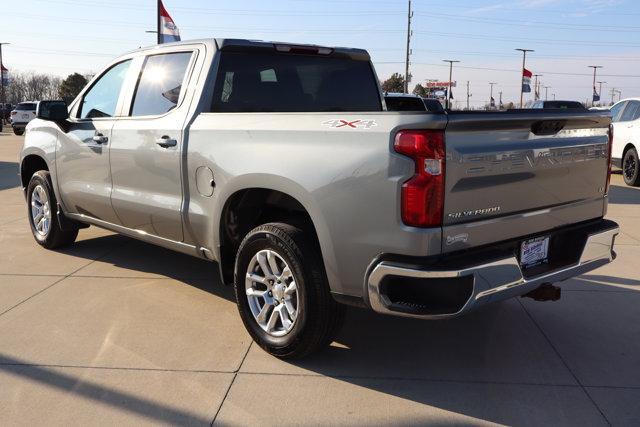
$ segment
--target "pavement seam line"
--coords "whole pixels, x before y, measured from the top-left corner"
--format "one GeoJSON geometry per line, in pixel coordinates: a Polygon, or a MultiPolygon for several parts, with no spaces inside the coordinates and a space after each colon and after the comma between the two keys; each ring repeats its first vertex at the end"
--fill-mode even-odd
{"type": "Polygon", "coordinates": [[[185,369],[155,368],[133,367],[120,367],[98,366],[70,365],[31,363],[0,363],[0,366],[9,366],[32,367],[52,368],[71,369],[87,369],[108,370],[131,371],[171,372],[172,373],[201,373],[224,374],[230,374],[235,371],[211,370],[185,369]]]}
{"type": "Polygon", "coordinates": [[[236,379],[238,375],[240,370],[246,359],[250,350],[254,343],[252,340],[246,351],[237,369],[233,372],[233,377],[222,399],[210,424],[211,427],[213,427],[216,420],[221,410],[236,379]]]}
{"type": "Polygon", "coordinates": [[[46,291],[52,287],[70,277],[75,273],[97,261],[105,257],[113,251],[117,249],[115,248],[108,251],[68,274],[55,281],[55,282],[16,304],[15,305],[0,313],[0,317],[4,315],[12,310],[46,291]]]}
{"type": "Polygon", "coordinates": [[[572,376],[576,382],[581,388],[587,397],[601,415],[605,422],[610,426],[613,425],[606,416],[603,411],[595,401],[586,388],[582,383],[566,361],[562,356],[558,350],[549,337],[533,316],[527,309],[525,305],[518,299],[518,302],[521,306],[526,314],[543,336],[547,342],[551,347],[563,364],[572,376]]]}

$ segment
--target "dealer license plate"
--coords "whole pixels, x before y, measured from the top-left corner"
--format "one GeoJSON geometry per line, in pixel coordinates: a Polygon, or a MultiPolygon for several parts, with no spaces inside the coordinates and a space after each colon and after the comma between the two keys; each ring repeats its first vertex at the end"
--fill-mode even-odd
{"type": "Polygon", "coordinates": [[[546,262],[548,257],[549,239],[549,235],[544,237],[540,237],[522,242],[521,246],[520,261],[521,265],[526,268],[531,267],[546,262]]]}

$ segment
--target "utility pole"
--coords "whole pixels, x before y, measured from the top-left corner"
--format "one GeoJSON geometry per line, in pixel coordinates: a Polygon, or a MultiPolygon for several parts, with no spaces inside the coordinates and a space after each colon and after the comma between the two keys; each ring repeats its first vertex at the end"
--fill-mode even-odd
{"type": "Polygon", "coordinates": [[[410,45],[412,34],[411,26],[413,14],[412,9],[412,4],[411,0],[408,0],[408,13],[407,32],[406,51],[405,70],[404,93],[409,93],[408,88],[409,90],[410,72],[409,74],[410,56],[411,52],[410,45]]]}
{"type": "Polygon", "coordinates": [[[543,87],[545,90],[545,101],[548,100],[548,88],[549,90],[550,86],[543,86],[543,87]]]}
{"type": "Polygon", "coordinates": [[[596,105],[595,104],[594,95],[595,95],[596,81],[596,72],[598,68],[603,68],[603,66],[595,65],[590,65],[589,68],[593,68],[593,91],[594,93],[592,95],[592,106],[596,105]]]}
{"type": "Polygon", "coordinates": [[[443,62],[448,62],[450,70],[449,71],[449,76],[448,87],[446,103],[446,109],[450,108],[451,91],[452,83],[452,71],[453,63],[457,63],[461,61],[455,60],[443,60],[443,62]]]}
{"type": "MultiPolygon", "coordinates": [[[[490,96],[489,105],[489,109],[491,109],[491,106],[493,98],[493,86],[498,83],[492,82],[489,83],[490,87],[490,96]]],[[[494,103],[495,105],[495,102],[494,103]]]]}
{"type": "Polygon", "coordinates": [[[521,85],[520,104],[520,108],[523,108],[523,98],[524,90],[523,92],[524,76],[524,71],[526,68],[526,56],[527,52],[534,52],[534,50],[528,49],[518,48],[514,50],[521,51],[523,54],[523,58],[521,76],[521,85]]]}
{"type": "Polygon", "coordinates": [[[611,105],[615,104],[614,103],[614,98],[616,91],[615,87],[611,88],[611,105]]]}
{"type": "Polygon", "coordinates": [[[538,100],[539,96],[538,77],[542,77],[544,75],[538,74],[534,74],[535,81],[534,86],[534,100],[538,100]]]}
{"type": "Polygon", "coordinates": [[[4,73],[2,70],[4,69],[3,65],[2,56],[2,45],[7,45],[11,43],[0,43],[0,107],[2,107],[2,115],[0,118],[0,120],[4,120],[4,111],[6,100],[5,96],[4,77],[4,73]]]}
{"type": "Polygon", "coordinates": [[[466,83],[467,92],[466,93],[467,98],[466,107],[467,110],[470,110],[470,97],[472,96],[470,93],[470,83],[468,80],[466,83]]]}
{"type": "Polygon", "coordinates": [[[503,92],[501,91],[499,91],[499,109],[502,109],[502,96],[503,92]]]}

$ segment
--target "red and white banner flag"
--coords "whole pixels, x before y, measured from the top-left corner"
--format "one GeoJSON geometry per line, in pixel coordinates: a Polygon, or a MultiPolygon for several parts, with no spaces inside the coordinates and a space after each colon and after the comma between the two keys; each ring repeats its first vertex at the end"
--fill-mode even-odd
{"type": "Polygon", "coordinates": [[[523,68],[522,83],[522,92],[526,92],[527,93],[531,92],[531,88],[530,84],[531,82],[532,72],[528,70],[525,68],[524,70],[523,68]]]}
{"type": "Polygon", "coordinates": [[[179,30],[175,24],[173,20],[165,8],[161,0],[158,0],[158,11],[159,29],[158,40],[159,44],[179,41],[181,40],[179,30]]]}

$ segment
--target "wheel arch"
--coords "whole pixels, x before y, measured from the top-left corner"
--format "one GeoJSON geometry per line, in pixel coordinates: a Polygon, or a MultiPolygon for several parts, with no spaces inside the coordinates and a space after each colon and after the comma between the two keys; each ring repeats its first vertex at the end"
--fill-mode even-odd
{"type": "Polygon", "coordinates": [[[233,185],[233,191],[228,192],[217,217],[217,238],[216,247],[221,276],[225,284],[233,283],[233,271],[237,248],[242,239],[250,230],[263,223],[270,222],[288,222],[303,227],[314,234],[330,285],[337,280],[335,259],[329,231],[320,209],[309,193],[303,189],[296,183],[263,178],[258,180],[251,179],[251,185],[233,185]],[[232,238],[230,232],[236,233],[232,238]]]}

